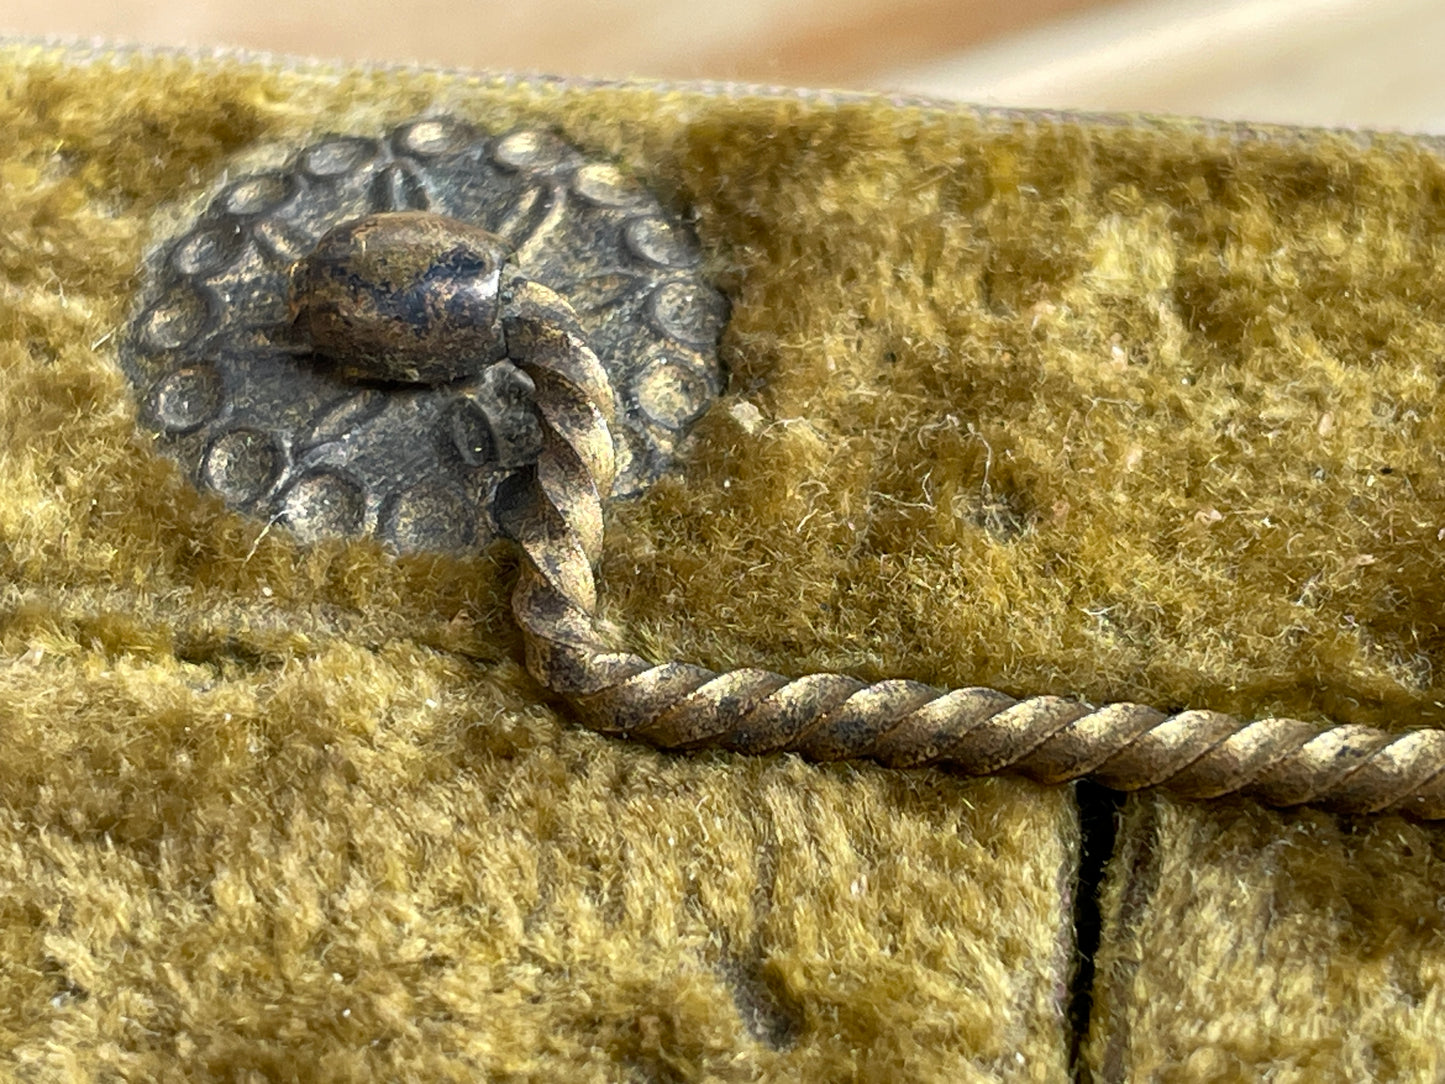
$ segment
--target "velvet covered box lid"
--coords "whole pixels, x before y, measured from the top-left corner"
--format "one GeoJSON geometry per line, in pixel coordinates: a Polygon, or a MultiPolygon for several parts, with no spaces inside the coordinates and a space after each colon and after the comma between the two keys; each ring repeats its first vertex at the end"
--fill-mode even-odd
{"type": "Polygon", "coordinates": [[[1425,1079],[1439,1072],[1442,868],[1439,830],[1418,823],[1136,795],[1116,806],[1090,790],[791,759],[668,755],[586,734],[526,673],[508,598],[518,559],[502,542],[473,557],[400,556],[369,540],[305,546],[198,493],[141,432],[116,345],[136,306],[146,254],[228,175],[324,132],[378,131],[417,114],[447,112],[489,131],[541,126],[615,163],[696,224],[706,271],[730,299],[724,396],[700,422],[676,472],[639,499],[609,506],[600,605],[609,629],[655,657],[1055,694],[1408,728],[1440,725],[1445,510],[1438,389],[1445,366],[1445,275],[1437,262],[1445,173],[1433,144],[1401,136],[1247,129],[1184,121],[1045,116],[739,88],[588,84],[216,57],[72,51],[14,43],[0,52],[0,1066],[34,1079],[1068,1080],[1077,1058],[1100,1079],[1425,1079]],[[1082,880],[1081,800],[1106,869],[1082,880]],[[1097,961],[1078,963],[1097,889],[1097,961]]]}

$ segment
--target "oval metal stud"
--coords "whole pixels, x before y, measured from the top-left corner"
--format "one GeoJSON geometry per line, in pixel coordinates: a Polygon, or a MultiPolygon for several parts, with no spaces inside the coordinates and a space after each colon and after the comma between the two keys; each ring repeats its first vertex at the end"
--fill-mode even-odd
{"type": "Polygon", "coordinates": [[[480,228],[432,212],[378,213],[340,224],[326,233],[293,272],[290,294],[295,327],[314,352],[337,372],[353,379],[409,384],[439,384],[479,375],[506,353],[500,322],[501,274],[507,255],[503,240],[480,228]]]}
{"type": "MultiPolygon", "coordinates": [[[[160,448],[178,460],[196,484],[246,512],[290,528],[303,538],[373,535],[399,550],[470,550],[487,544],[499,530],[495,506],[499,485],[534,462],[543,444],[531,385],[503,331],[511,284],[533,282],[552,291],[559,335],[596,355],[612,389],[617,496],[635,495],[667,470],[690,425],[723,386],[717,351],[727,303],[701,274],[701,250],[687,225],[613,163],[589,159],[554,133],[526,130],[491,136],[449,117],[422,117],[385,132],[332,133],[298,149],[281,168],[233,178],[147,262],[147,282],[119,356],[160,448]]],[[[544,348],[532,333],[519,349],[544,348]]]]}

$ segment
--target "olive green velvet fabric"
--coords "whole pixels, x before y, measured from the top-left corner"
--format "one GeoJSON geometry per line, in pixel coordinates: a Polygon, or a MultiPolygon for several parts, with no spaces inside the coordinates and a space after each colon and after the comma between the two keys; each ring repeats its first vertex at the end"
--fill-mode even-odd
{"type": "Polygon", "coordinates": [[[1445,1076],[1445,840],[1439,830],[1390,818],[1341,818],[1311,810],[1275,811],[1237,800],[1200,808],[1153,795],[1130,802],[1103,898],[1104,926],[1086,1061],[1096,1081],[1278,1081],[1282,1082],[1435,1081],[1445,1076]]]}
{"type": "MultiPolygon", "coordinates": [[[[516,558],[503,544],[473,558],[397,557],[362,541],[304,547],[195,493],[140,434],[115,347],[134,308],[144,255],[228,174],[324,131],[373,131],[420,112],[450,112],[492,130],[544,125],[630,171],[695,220],[708,270],[731,298],[727,395],[700,423],[677,476],[609,512],[602,608],[619,640],[658,658],[850,673],[1407,727],[1444,721],[1445,494],[1438,387],[1445,370],[1444,169],[1430,147],[1403,137],[1245,131],[1188,123],[986,114],[889,102],[639,86],[613,87],[157,55],[88,56],[17,45],[0,55],[0,1070],[24,1079],[1067,1080],[1078,822],[1070,789],[769,759],[665,756],[583,734],[525,675],[506,602],[516,558]]],[[[1131,798],[1104,897],[1105,929],[1085,1063],[1104,1079],[1359,1079],[1412,1079],[1441,1012],[1434,828],[1131,798]]]]}
{"type": "MultiPolygon", "coordinates": [[[[1078,835],[1070,795],[1009,780],[971,782],[852,766],[813,768],[789,758],[668,757],[579,732],[526,675],[506,600],[516,566],[506,546],[468,560],[392,556],[371,543],[300,546],[199,496],[136,430],[133,399],[116,365],[116,342],[134,308],[144,252],[237,163],[329,130],[372,131],[424,111],[449,111],[499,131],[521,123],[553,127],[637,173],[679,208],[736,184],[738,163],[711,159],[717,131],[765,133],[780,106],[649,90],[577,90],[413,72],[365,73],[159,57],[72,58],[18,46],[0,54],[0,782],[0,1080],[1065,1080],[1070,1049],[1064,1019],[1072,943],[1068,902],[1078,835]]],[[[783,172],[745,168],[753,209],[704,210],[709,264],[736,289],[745,276],[792,280],[798,304],[759,340],[760,313],[728,339],[731,365],[755,366],[803,321],[832,321],[806,277],[721,232],[751,229],[752,215],[793,216],[783,172]]],[[[660,650],[719,621],[700,606],[612,614],[621,635],[660,650]]],[[[780,498],[804,482],[809,462],[778,475],[780,498]]],[[[805,640],[813,614],[801,609],[790,623],[805,640]]],[[[762,650],[775,666],[794,666],[790,651],[762,650]]],[[[637,562],[646,550],[618,545],[618,560],[637,562]]],[[[768,446],[733,461],[760,468],[768,446]]]]}

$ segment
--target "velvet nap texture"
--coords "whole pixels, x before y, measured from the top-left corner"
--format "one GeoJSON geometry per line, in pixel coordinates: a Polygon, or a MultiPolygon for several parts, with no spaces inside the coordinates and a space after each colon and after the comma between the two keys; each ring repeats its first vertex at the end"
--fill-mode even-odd
{"type": "Polygon", "coordinates": [[[1434,1081],[1445,1077],[1442,994],[1445,990],[1445,851],[1439,830],[1388,818],[1350,820],[1310,810],[1279,812],[1236,800],[1203,809],[1153,795],[1130,802],[1102,902],[1105,929],[1096,973],[1092,1027],[1086,1063],[1097,1081],[1283,1081],[1434,1081]]]}
{"type": "MultiPolygon", "coordinates": [[[[86,56],[16,44],[0,52],[0,1038],[3,1071],[34,1079],[1067,1080],[1078,818],[1069,789],[720,756],[667,757],[579,733],[525,675],[505,599],[516,559],[503,545],[471,559],[396,557],[367,542],[301,546],[196,494],[139,433],[114,346],[134,308],[144,256],[227,176],[325,131],[373,131],[422,112],[448,112],[495,131],[542,125],[619,164],[694,218],[709,269],[734,305],[723,346],[730,391],[699,425],[678,477],[609,512],[604,611],[619,638],[655,657],[859,674],[1402,726],[1440,725],[1445,509],[1437,389],[1445,367],[1445,276],[1436,262],[1445,172],[1432,147],[1405,137],[1251,131],[1189,123],[985,114],[886,101],[555,83],[176,56],[86,56]]],[[[1268,1072],[1412,1080],[1442,1012],[1429,977],[1445,958],[1435,908],[1435,828],[1131,799],[1105,896],[1105,931],[1086,1066],[1103,1079],[1246,1080],[1268,1072]],[[1299,975],[1317,998],[1260,988],[1259,974],[1299,975]],[[1385,912],[1357,904],[1364,869],[1393,899],[1385,912]]]]}
{"type": "MultiPolygon", "coordinates": [[[[0,1076],[45,1080],[1061,1080],[1067,1071],[1064,992],[1071,964],[1067,901],[1077,832],[1069,795],[1004,780],[979,783],[796,762],[664,757],[570,728],[525,674],[507,604],[515,558],[503,547],[469,560],[395,557],[368,543],[307,549],[198,495],[136,430],[133,399],[115,363],[115,343],[134,307],[143,255],[237,162],[326,130],[373,130],[428,110],[448,110],[492,128],[551,125],[638,172],[680,207],[725,175],[685,164],[692,116],[726,126],[734,107],[696,94],[578,91],[420,73],[352,73],[162,58],[75,59],[12,47],[0,68],[0,754],[0,1076]]],[[[736,261],[712,238],[709,255],[720,273],[736,261]]]]}

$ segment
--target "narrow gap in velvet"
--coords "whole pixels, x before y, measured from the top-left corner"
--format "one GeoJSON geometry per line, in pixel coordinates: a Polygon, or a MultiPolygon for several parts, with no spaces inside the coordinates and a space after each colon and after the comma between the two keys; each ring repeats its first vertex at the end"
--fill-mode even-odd
{"type": "Polygon", "coordinates": [[[1075,932],[1075,962],[1071,979],[1068,1009],[1071,1063],[1075,1080],[1089,1084],[1090,1074],[1082,1056],[1082,1048],[1088,1034],[1095,974],[1095,957],[1101,938],[1100,896],[1107,867],[1115,846],[1118,816],[1124,800],[1123,794],[1086,780],[1075,785],[1081,830],[1081,850],[1078,876],[1073,897],[1073,920],[1075,932]]]}

